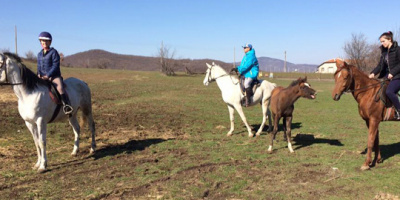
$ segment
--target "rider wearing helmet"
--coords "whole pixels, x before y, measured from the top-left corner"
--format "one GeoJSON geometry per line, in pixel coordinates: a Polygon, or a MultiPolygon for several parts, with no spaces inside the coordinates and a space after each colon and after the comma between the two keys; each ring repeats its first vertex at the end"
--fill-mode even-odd
{"type": "Polygon", "coordinates": [[[245,77],[244,88],[245,86],[246,97],[245,106],[248,107],[251,102],[251,98],[253,95],[253,90],[251,86],[253,80],[257,79],[259,71],[259,66],[258,61],[256,57],[255,52],[251,44],[245,44],[247,45],[243,46],[245,55],[244,56],[241,62],[240,66],[236,67],[240,75],[245,77]]]}
{"type": "Polygon", "coordinates": [[[57,90],[61,96],[61,100],[64,106],[63,109],[64,113],[68,115],[72,113],[73,109],[65,92],[63,85],[63,79],[61,75],[60,64],[60,57],[56,49],[50,47],[52,41],[52,37],[50,33],[46,32],[41,32],[39,35],[39,39],[42,49],[38,54],[37,59],[37,74],[39,78],[50,81],[56,85],[57,90]]]}

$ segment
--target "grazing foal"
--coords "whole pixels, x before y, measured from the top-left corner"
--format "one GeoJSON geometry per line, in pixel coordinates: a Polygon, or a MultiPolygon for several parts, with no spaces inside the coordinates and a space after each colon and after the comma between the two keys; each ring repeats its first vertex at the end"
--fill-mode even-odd
{"type": "Polygon", "coordinates": [[[286,88],[281,87],[277,87],[272,91],[270,103],[270,109],[272,112],[272,117],[274,120],[274,124],[273,133],[271,136],[271,142],[267,152],[272,152],[273,145],[273,141],[278,131],[278,125],[281,118],[283,117],[283,123],[284,137],[287,139],[289,151],[292,153],[294,152],[292,147],[291,140],[291,132],[292,114],[294,110],[294,103],[301,97],[311,99],[315,99],[316,91],[311,88],[310,84],[307,83],[307,77],[303,78],[305,79],[300,78],[292,82],[291,85],[286,88]]]}

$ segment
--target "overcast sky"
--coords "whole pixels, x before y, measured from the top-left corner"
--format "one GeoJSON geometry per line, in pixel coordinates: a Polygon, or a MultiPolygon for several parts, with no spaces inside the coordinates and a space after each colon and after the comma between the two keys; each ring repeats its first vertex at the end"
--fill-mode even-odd
{"type": "Polygon", "coordinates": [[[162,41],[171,49],[175,50],[177,58],[201,59],[206,58],[232,62],[235,48],[236,61],[240,61],[243,55],[242,46],[246,43],[253,44],[257,57],[265,56],[284,60],[284,52],[287,51],[287,61],[297,64],[319,64],[332,58],[345,56],[342,48],[345,42],[351,40],[351,34],[364,34],[370,43],[378,42],[378,38],[383,32],[400,30],[400,18],[398,14],[400,7],[400,1],[396,0],[377,1],[369,0],[272,0],[249,1],[223,0],[114,0],[73,0],[39,1],[1,0],[0,29],[0,48],[15,52],[15,25],[18,33],[18,54],[24,58],[26,52],[33,51],[36,55],[40,49],[38,34],[42,31],[49,31],[53,36],[53,47],[66,56],[91,49],[101,49],[115,53],[132,55],[155,56],[162,41]]]}

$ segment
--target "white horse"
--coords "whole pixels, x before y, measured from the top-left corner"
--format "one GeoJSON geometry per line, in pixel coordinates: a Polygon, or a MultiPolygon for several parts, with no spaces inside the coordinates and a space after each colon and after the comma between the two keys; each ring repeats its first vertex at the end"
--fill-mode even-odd
{"type": "MultiPolygon", "coordinates": [[[[241,91],[240,85],[238,77],[229,74],[222,68],[218,65],[212,63],[212,65],[206,63],[207,67],[206,75],[203,83],[207,86],[210,82],[215,81],[220,89],[222,94],[223,101],[227,104],[230,116],[231,126],[230,130],[227,134],[227,136],[231,136],[234,130],[234,109],[236,109],[247,128],[249,134],[248,137],[253,137],[254,135],[250,126],[249,125],[243,112],[241,102],[244,97],[241,91]]],[[[258,103],[262,105],[263,120],[261,125],[256,133],[257,137],[260,135],[265,125],[266,120],[268,117],[269,125],[268,131],[270,131],[272,127],[271,117],[270,112],[268,108],[272,90],[276,87],[276,84],[269,82],[265,80],[261,80],[262,82],[260,86],[256,90],[254,93],[253,100],[250,106],[256,105],[258,103]]]]}
{"type": "Polygon", "coordinates": [[[57,104],[52,101],[49,95],[48,83],[37,77],[38,76],[25,66],[17,55],[10,53],[0,54],[0,85],[12,85],[14,92],[18,98],[18,110],[25,123],[33,137],[37,151],[38,159],[33,168],[39,172],[45,172],[47,167],[46,144],[46,134],[47,124],[51,121],[60,121],[69,118],[69,122],[73,129],[75,136],[74,147],[71,155],[76,155],[79,150],[79,141],[80,127],[77,118],[77,111],[81,109],[85,121],[87,121],[92,135],[92,139],[90,153],[94,152],[96,147],[95,138],[95,125],[92,114],[91,93],[87,84],[79,79],[73,78],[65,79],[66,91],[69,96],[71,104],[74,110],[72,114],[68,116],[57,108],[57,104]]]}

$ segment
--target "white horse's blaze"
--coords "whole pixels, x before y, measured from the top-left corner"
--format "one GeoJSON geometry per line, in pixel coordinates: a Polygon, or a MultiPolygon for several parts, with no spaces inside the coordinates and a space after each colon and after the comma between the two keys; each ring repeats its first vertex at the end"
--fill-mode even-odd
{"type": "MultiPolygon", "coordinates": [[[[205,77],[203,81],[204,85],[208,85],[209,82],[215,80],[222,93],[222,97],[225,103],[227,104],[230,116],[231,126],[230,130],[227,135],[231,135],[234,129],[234,110],[236,109],[242,120],[245,124],[249,133],[249,137],[253,137],[254,135],[251,128],[247,122],[246,118],[243,112],[241,104],[241,100],[243,96],[240,90],[240,86],[236,77],[230,76],[226,73],[226,71],[219,66],[215,64],[211,65],[207,63],[206,64],[208,68],[205,77]]],[[[261,85],[255,92],[253,97],[253,101],[251,105],[256,105],[261,101],[263,116],[263,120],[261,125],[256,134],[256,135],[260,135],[265,125],[267,118],[269,123],[269,128],[273,127],[270,115],[270,111],[268,109],[268,105],[272,90],[276,87],[276,84],[263,80],[261,85]]]]}
{"type": "MultiPolygon", "coordinates": [[[[42,172],[46,171],[47,164],[46,147],[46,136],[47,124],[50,120],[57,105],[51,101],[47,85],[40,82],[34,83],[36,87],[29,87],[21,83],[25,82],[22,80],[21,71],[24,71],[25,77],[35,81],[38,80],[37,75],[25,67],[21,62],[19,57],[13,54],[5,53],[4,55],[0,53],[0,59],[3,63],[0,69],[0,83],[15,84],[12,85],[14,92],[18,98],[18,108],[20,115],[25,121],[25,123],[32,135],[36,146],[38,159],[33,168],[38,170],[38,172],[42,172]]],[[[91,93],[87,84],[79,79],[73,78],[69,78],[64,81],[67,86],[66,89],[70,99],[71,105],[74,109],[73,114],[69,117],[69,121],[75,135],[75,140],[72,154],[77,154],[79,147],[79,140],[80,128],[77,119],[77,111],[81,109],[83,116],[89,124],[89,128],[92,134],[91,153],[95,150],[96,146],[95,137],[95,126],[92,114],[91,93]]],[[[62,111],[57,116],[54,121],[64,120],[68,118],[62,111]]]]}
{"type": "Polygon", "coordinates": [[[341,70],[338,74],[338,78],[340,78],[341,74],[341,70]]]}

